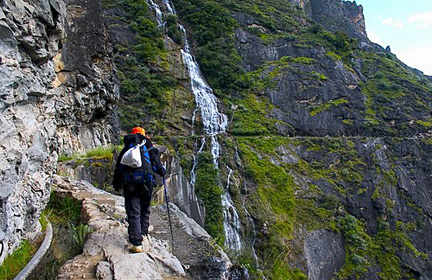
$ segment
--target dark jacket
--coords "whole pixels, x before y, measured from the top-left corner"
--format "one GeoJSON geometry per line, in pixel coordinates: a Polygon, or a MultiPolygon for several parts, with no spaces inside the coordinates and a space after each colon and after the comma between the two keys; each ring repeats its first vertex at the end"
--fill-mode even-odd
{"type": "MultiPolygon", "coordinates": [[[[162,166],[158,149],[154,148],[150,140],[146,137],[140,134],[135,134],[131,135],[126,135],[124,138],[124,143],[125,145],[118,157],[114,173],[113,184],[114,189],[118,191],[121,189],[124,183],[124,176],[127,171],[131,168],[120,163],[123,156],[128,149],[141,143],[142,143],[145,138],[146,142],[145,147],[147,148],[150,159],[152,171],[163,177],[165,174],[165,168],[162,166]]],[[[141,148],[141,154],[143,151],[141,148]]]]}

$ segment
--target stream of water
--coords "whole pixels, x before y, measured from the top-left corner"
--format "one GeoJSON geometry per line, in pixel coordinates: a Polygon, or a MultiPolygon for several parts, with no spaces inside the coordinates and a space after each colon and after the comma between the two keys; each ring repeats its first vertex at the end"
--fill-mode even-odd
{"type": "MultiPolygon", "coordinates": [[[[228,122],[227,116],[218,110],[218,101],[210,87],[205,80],[191,52],[190,46],[188,42],[186,29],[179,23],[178,26],[182,33],[184,46],[181,50],[182,57],[188,71],[191,82],[191,87],[195,98],[196,106],[200,109],[205,135],[202,139],[201,145],[197,153],[202,152],[205,142],[206,137],[210,137],[211,141],[211,152],[214,164],[217,168],[219,167],[218,160],[220,156],[220,145],[217,138],[217,135],[225,132],[228,122]]],[[[229,168],[228,183],[225,192],[222,196],[225,238],[225,246],[233,250],[237,251],[241,249],[240,229],[240,222],[239,217],[229,194],[229,181],[233,171],[229,168]]],[[[164,15],[159,6],[151,0],[147,0],[150,6],[155,12],[159,26],[165,26],[164,15]]],[[[162,0],[167,14],[176,14],[173,6],[169,0],[162,0]]],[[[194,155],[194,162],[191,174],[191,182],[193,186],[196,178],[195,172],[197,155],[194,155]]]]}

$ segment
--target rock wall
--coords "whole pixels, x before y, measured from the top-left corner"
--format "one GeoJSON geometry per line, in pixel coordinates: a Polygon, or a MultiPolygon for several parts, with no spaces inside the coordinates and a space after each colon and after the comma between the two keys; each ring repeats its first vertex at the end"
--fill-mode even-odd
{"type": "Polygon", "coordinates": [[[47,202],[50,192],[50,179],[55,171],[58,152],[69,153],[85,150],[96,145],[109,143],[114,136],[112,125],[116,117],[110,112],[118,96],[118,90],[115,85],[109,45],[106,39],[98,1],[79,1],[45,0],[30,1],[16,0],[5,0],[1,2],[0,17],[0,122],[1,126],[0,133],[1,148],[0,153],[0,185],[0,252],[11,252],[19,243],[22,238],[30,237],[37,229],[39,215],[47,202]]]}
{"type": "Polygon", "coordinates": [[[341,31],[347,33],[350,37],[357,38],[366,41],[370,41],[367,37],[365,23],[365,19],[363,13],[363,8],[361,5],[357,5],[355,1],[327,0],[310,0],[309,7],[307,11],[309,16],[316,21],[321,24],[327,29],[331,31],[341,31]]]}

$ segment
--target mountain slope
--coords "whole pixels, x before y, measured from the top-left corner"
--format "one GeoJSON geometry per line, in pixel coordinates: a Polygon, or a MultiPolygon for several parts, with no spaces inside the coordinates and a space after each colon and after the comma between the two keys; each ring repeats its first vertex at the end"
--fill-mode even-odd
{"type": "MultiPolygon", "coordinates": [[[[270,279],[302,278],[306,275],[311,279],[330,279],[335,272],[339,279],[361,278],[378,279],[429,278],[431,246],[424,242],[431,234],[431,223],[427,198],[431,196],[429,171],[431,146],[428,136],[430,132],[432,85],[427,77],[403,64],[392,54],[372,43],[365,37],[363,16],[360,8],[351,2],[329,1],[300,1],[297,6],[288,1],[198,1],[176,0],[175,4],[182,20],[187,23],[195,39],[197,57],[212,86],[218,90],[232,121],[222,161],[235,171],[235,185],[231,185],[231,192],[242,216],[245,241],[255,246],[259,266],[270,279]],[[240,70],[230,76],[234,81],[227,85],[220,84],[226,58],[240,70]],[[330,252],[331,258],[318,254],[321,250],[330,252]],[[250,225],[249,213],[256,225],[250,225]],[[231,22],[225,28],[220,22],[231,22]],[[300,138],[291,136],[314,136],[300,138]]],[[[242,259],[244,263],[256,267],[252,252],[244,250],[242,259]]]]}

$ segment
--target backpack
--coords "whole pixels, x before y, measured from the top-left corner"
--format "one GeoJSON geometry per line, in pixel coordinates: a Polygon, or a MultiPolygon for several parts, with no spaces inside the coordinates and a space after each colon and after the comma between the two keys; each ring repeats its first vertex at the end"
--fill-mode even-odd
{"type": "Polygon", "coordinates": [[[155,148],[152,147],[148,149],[145,145],[146,141],[145,139],[142,143],[135,146],[132,143],[127,151],[126,151],[121,160],[121,164],[126,165],[126,171],[124,174],[124,183],[129,186],[131,191],[133,190],[135,185],[136,186],[152,185],[155,183],[154,174],[151,161],[149,151],[155,148]]]}
{"type": "Polygon", "coordinates": [[[134,146],[130,147],[124,154],[121,160],[121,164],[134,168],[140,168],[142,165],[142,159],[140,149],[141,146],[145,145],[146,141],[145,139],[141,144],[134,146]]]}

